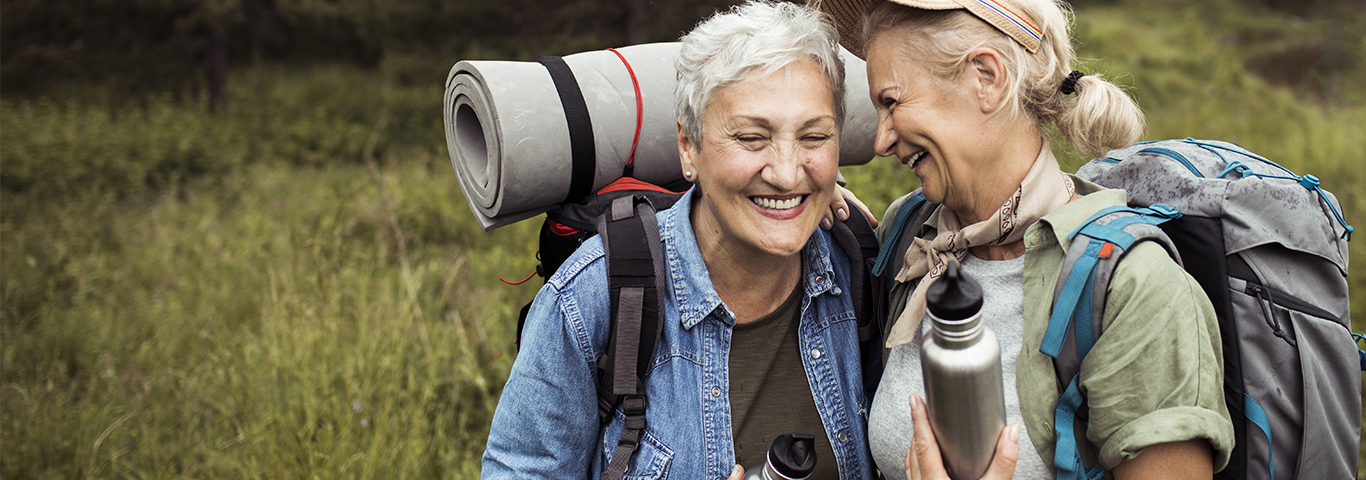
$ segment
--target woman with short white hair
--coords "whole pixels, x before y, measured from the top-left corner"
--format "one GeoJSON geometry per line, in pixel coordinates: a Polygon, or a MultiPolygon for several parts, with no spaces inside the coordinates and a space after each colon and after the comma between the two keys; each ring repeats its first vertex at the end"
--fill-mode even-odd
{"type": "Polygon", "coordinates": [[[619,449],[625,415],[620,404],[600,427],[597,392],[598,360],[608,346],[611,310],[602,242],[594,236],[571,256],[538,294],[527,317],[519,353],[495,413],[483,461],[483,478],[724,478],[738,471],[738,464],[761,464],[774,437],[789,433],[813,434],[817,458],[812,478],[873,478],[865,428],[868,401],[862,387],[857,322],[849,292],[850,262],[826,232],[817,228],[832,201],[836,187],[844,82],[835,29],[817,12],[795,4],[752,2],[709,18],[680,40],[676,105],[681,170],[695,186],[671,208],[658,213],[659,246],[665,263],[659,279],[663,301],[661,336],[645,378],[645,427],[628,458],[619,449]]]}

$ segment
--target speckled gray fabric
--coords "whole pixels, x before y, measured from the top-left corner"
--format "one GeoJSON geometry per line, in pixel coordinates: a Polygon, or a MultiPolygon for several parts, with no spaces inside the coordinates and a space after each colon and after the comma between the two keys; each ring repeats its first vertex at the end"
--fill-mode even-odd
{"type": "Polygon", "coordinates": [[[1348,263],[1347,242],[1340,240],[1339,225],[1330,220],[1334,216],[1325,200],[1330,199],[1335,206],[1340,205],[1335,196],[1325,190],[1321,198],[1294,180],[1246,176],[1236,172],[1220,177],[1220,166],[1201,160],[1213,157],[1247,160],[1243,164],[1251,171],[1261,174],[1285,176],[1290,173],[1265,162],[1254,161],[1234,152],[1245,152],[1242,148],[1227,142],[1190,139],[1157,144],[1141,143],[1128,148],[1108,152],[1107,158],[1090,162],[1077,171],[1077,176],[1107,187],[1126,190],[1129,205],[1168,204],[1186,215],[1223,219],[1222,226],[1225,248],[1229,254],[1272,243],[1324,258],[1334,263],[1345,277],[1348,263]],[[1150,151],[1165,150],[1173,152],[1174,156],[1150,151]],[[1175,156],[1183,157],[1181,162],[1173,160],[1175,156]]]}
{"type": "MultiPolygon", "coordinates": [[[[1023,257],[1004,261],[985,261],[968,254],[962,267],[963,271],[981,284],[984,291],[983,315],[987,326],[995,331],[1001,343],[1003,377],[1008,423],[1022,425],[1020,444],[1020,457],[1014,479],[1044,479],[1052,477],[1044,461],[1035,450],[1023,425],[1018,393],[1015,387],[1015,365],[1021,346],[1023,334],[1022,279],[1023,257]]],[[[929,323],[924,321],[916,340],[892,349],[870,413],[869,431],[872,456],[886,478],[900,480],[905,479],[904,456],[914,435],[907,401],[911,394],[924,395],[924,386],[919,355],[921,338],[928,331],[929,323]]]]}

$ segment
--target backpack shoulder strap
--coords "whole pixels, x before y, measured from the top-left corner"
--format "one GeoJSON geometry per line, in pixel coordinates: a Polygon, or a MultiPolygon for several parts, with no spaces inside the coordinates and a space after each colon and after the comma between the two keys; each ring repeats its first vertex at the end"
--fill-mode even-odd
{"type": "MultiPolygon", "coordinates": [[[[873,268],[873,275],[886,279],[900,270],[905,251],[909,248],[910,242],[919,232],[921,227],[928,219],[938,205],[926,200],[922,190],[918,188],[906,196],[903,201],[884,216],[884,222],[891,221],[883,236],[880,250],[873,268]]],[[[887,281],[889,287],[893,282],[887,281]]]]}
{"type": "Polygon", "coordinates": [[[870,221],[862,215],[861,209],[852,209],[848,220],[835,222],[830,234],[848,258],[850,265],[850,292],[858,325],[862,374],[865,397],[871,399],[879,382],[883,371],[881,346],[887,301],[881,278],[872,274],[873,265],[877,258],[880,247],[876,233],[870,221]]]}
{"type": "Polygon", "coordinates": [[[1086,401],[1079,389],[1080,364],[1093,346],[1101,330],[1107,290],[1116,264],[1137,242],[1152,241],[1161,244],[1179,264],[1181,259],[1174,245],[1158,225],[1181,216],[1179,212],[1165,204],[1155,204],[1147,208],[1111,207],[1099,211],[1069,235],[1070,245],[1055,288],[1054,304],[1040,351],[1053,358],[1058,384],[1065,387],[1055,410],[1056,444],[1054,463],[1059,479],[1094,479],[1104,474],[1098,467],[1087,469],[1082,463],[1075,442],[1073,427],[1074,416],[1086,417],[1086,401]]]}
{"type": "Polygon", "coordinates": [[[664,271],[659,234],[654,209],[646,198],[632,195],[613,199],[610,210],[598,222],[606,256],[612,314],[610,341],[606,352],[599,360],[598,400],[601,425],[607,425],[618,402],[622,404],[625,415],[623,431],[610,463],[603,471],[602,480],[619,480],[624,475],[630,458],[637,449],[646,424],[644,378],[652,360],[662,327],[663,311],[663,279],[657,274],[664,271]]]}
{"type": "Polygon", "coordinates": [[[1157,225],[1182,216],[1176,210],[1162,203],[1145,208],[1112,207],[1099,211],[1069,235],[1070,245],[1055,288],[1053,308],[1041,351],[1055,359],[1060,384],[1064,384],[1079,371],[1079,365],[1100,332],[1105,304],[1105,295],[1116,264],[1134,244],[1144,241],[1153,241],[1164,247],[1178,264],[1182,263],[1179,253],[1171,240],[1157,225]],[[1077,345],[1077,334],[1082,334],[1083,345],[1077,345]],[[1068,329],[1076,324],[1076,330],[1068,329]]]}

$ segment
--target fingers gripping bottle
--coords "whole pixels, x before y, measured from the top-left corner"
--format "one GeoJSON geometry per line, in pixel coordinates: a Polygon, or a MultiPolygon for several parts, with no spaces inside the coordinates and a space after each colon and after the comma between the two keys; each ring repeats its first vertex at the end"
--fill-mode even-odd
{"type": "Polygon", "coordinates": [[[799,480],[806,479],[814,469],[816,460],[814,436],[809,434],[792,433],[779,436],[773,442],[766,456],[766,462],[762,465],[755,465],[747,468],[743,480],[799,480]]]}
{"type": "Polygon", "coordinates": [[[945,274],[932,284],[927,290],[927,308],[932,334],[926,335],[921,346],[921,358],[929,418],[949,476],[955,480],[978,479],[985,473],[992,459],[999,434],[1005,426],[1006,418],[999,342],[994,332],[983,323],[980,314],[983,299],[980,285],[960,271],[958,262],[950,261],[945,274]]]}

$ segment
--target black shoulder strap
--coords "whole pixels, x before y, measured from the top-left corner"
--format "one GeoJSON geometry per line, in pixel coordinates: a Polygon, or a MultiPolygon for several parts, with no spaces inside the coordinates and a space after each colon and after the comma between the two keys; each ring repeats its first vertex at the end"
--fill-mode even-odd
{"type": "Polygon", "coordinates": [[[612,327],[607,351],[599,360],[598,400],[601,425],[609,424],[616,403],[621,402],[625,415],[623,432],[609,464],[602,474],[602,480],[619,480],[624,475],[630,458],[636,450],[646,425],[644,376],[653,357],[662,326],[663,298],[660,294],[664,290],[659,272],[664,272],[659,235],[654,209],[643,196],[629,196],[614,199],[609,212],[600,219],[599,230],[606,255],[612,310],[612,327]]]}
{"type": "Polygon", "coordinates": [[[870,222],[859,209],[852,209],[849,220],[836,222],[830,232],[851,262],[850,292],[858,325],[863,382],[865,398],[872,398],[883,372],[882,357],[882,336],[884,329],[887,302],[882,279],[872,273],[877,258],[880,245],[875,231],[870,222]]]}

